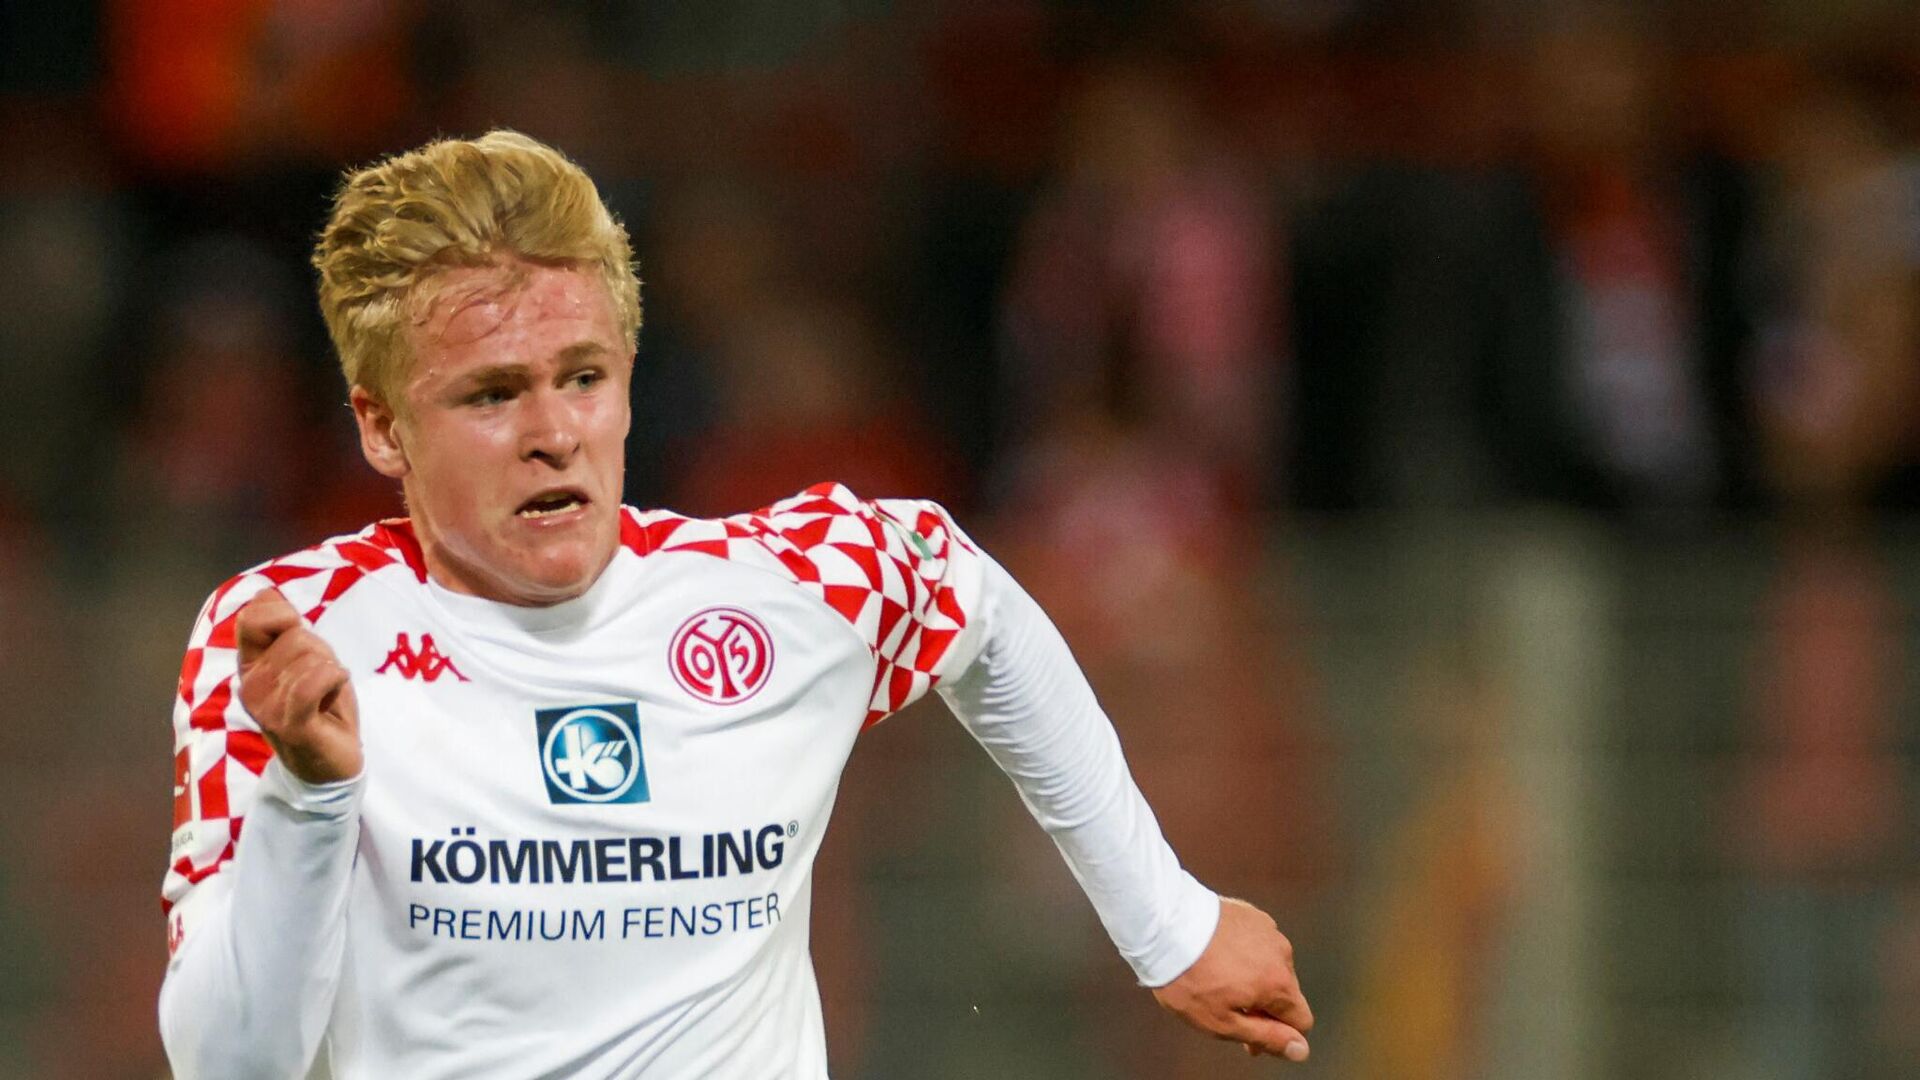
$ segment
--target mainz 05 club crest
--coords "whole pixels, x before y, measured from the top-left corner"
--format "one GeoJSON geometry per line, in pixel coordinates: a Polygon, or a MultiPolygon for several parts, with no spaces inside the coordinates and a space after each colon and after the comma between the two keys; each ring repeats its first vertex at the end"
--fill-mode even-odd
{"type": "Polygon", "coordinates": [[[710,704],[727,705],[745,701],[765,686],[773,665],[774,655],[772,640],[764,625],[752,615],[733,607],[712,607],[699,612],[687,619],[674,634],[669,651],[669,665],[676,682],[691,695],[710,704]]]}

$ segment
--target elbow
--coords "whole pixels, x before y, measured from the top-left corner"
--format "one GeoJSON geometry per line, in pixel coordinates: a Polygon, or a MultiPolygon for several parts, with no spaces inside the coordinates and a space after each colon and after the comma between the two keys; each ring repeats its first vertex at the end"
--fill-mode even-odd
{"type": "Polygon", "coordinates": [[[299,1045],[296,1024],[263,1025],[259,1016],[242,1003],[221,1002],[211,993],[197,993],[177,968],[163,984],[158,1004],[159,1031],[169,1065],[176,1080],[297,1080],[308,1072],[312,1052],[299,1045]]]}
{"type": "Polygon", "coordinates": [[[168,1062],[175,1080],[299,1080],[306,1075],[308,1070],[291,1059],[264,1051],[259,1047],[244,1047],[233,1041],[219,1047],[204,1045],[199,1048],[203,1052],[181,1055],[175,1053],[172,1046],[168,1046],[168,1062]]]}
{"type": "Polygon", "coordinates": [[[260,1038],[257,1034],[201,1023],[197,1027],[171,1026],[162,1020],[162,1038],[168,1063],[176,1080],[296,1080],[308,1073],[308,1064],[292,1045],[270,1038],[260,1038]]]}

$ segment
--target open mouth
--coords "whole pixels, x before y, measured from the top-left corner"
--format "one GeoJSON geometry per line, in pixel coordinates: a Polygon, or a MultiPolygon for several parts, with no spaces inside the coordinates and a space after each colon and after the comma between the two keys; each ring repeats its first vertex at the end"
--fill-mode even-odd
{"type": "Polygon", "coordinates": [[[562,488],[542,492],[524,502],[516,511],[517,516],[524,519],[534,520],[562,515],[585,507],[590,500],[583,492],[572,488],[562,488]]]}

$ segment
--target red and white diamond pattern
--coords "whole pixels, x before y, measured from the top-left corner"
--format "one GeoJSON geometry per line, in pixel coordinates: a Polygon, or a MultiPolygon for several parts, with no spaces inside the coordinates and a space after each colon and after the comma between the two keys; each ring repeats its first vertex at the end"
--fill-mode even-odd
{"type": "Polygon", "coordinates": [[[967,625],[970,597],[961,582],[978,576],[959,574],[960,564],[979,554],[936,503],[916,500],[861,500],[841,484],[824,483],[752,513],[714,520],[692,519],[665,511],[625,511],[621,541],[637,554],[685,550],[764,567],[789,578],[845,618],[864,637],[875,660],[874,685],[863,726],[870,726],[921,697],[936,684],[954,643],[967,625]]]}
{"type": "Polygon", "coordinates": [[[364,576],[397,565],[424,582],[425,565],[408,523],[390,520],[256,567],[224,583],[211,595],[195,623],[183,663],[174,706],[174,807],[172,860],[162,888],[162,911],[169,911],[197,883],[216,872],[232,855],[244,821],[232,808],[251,806],[254,788],[271,755],[263,736],[238,699],[235,626],[239,610],[259,591],[277,586],[311,624],[364,576]]]}
{"type": "MultiPolygon", "coordinates": [[[[766,568],[796,583],[846,619],[866,641],[876,664],[865,727],[921,698],[953,664],[953,646],[967,626],[977,584],[977,551],[936,503],[912,500],[861,500],[839,484],[822,484],[758,511],[722,519],[692,519],[665,511],[622,510],[621,541],[633,553],[695,552],[766,568]]],[[[172,859],[162,890],[162,909],[169,912],[201,881],[217,872],[233,854],[248,806],[272,751],[237,698],[235,625],[239,609],[260,590],[274,585],[313,623],[367,575],[396,567],[425,582],[425,561],[408,522],[395,519],[261,565],[220,585],[199,614],[184,659],[175,703],[174,822],[172,859]]]]}

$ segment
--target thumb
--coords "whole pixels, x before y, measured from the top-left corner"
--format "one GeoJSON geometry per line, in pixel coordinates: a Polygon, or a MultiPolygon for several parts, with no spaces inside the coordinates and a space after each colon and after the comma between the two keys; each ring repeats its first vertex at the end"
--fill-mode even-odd
{"type": "Polygon", "coordinates": [[[330,680],[329,688],[322,694],[318,704],[318,712],[345,722],[349,726],[357,730],[357,702],[350,676],[336,661],[336,676],[330,680]]]}
{"type": "Polygon", "coordinates": [[[295,659],[281,674],[282,686],[289,719],[301,722],[324,715],[336,718],[345,718],[343,707],[348,701],[342,696],[348,693],[349,674],[330,654],[309,652],[295,659]]]}
{"type": "Polygon", "coordinates": [[[301,625],[301,617],[278,589],[270,587],[257,594],[242,607],[236,616],[235,631],[239,665],[244,668],[252,664],[280,636],[301,625]]]}
{"type": "Polygon", "coordinates": [[[1250,1052],[1258,1051],[1282,1057],[1295,1062],[1304,1062],[1311,1051],[1304,1035],[1292,1026],[1263,1014],[1250,1014],[1237,1012],[1229,1014],[1224,1035],[1247,1046],[1250,1052]]]}

